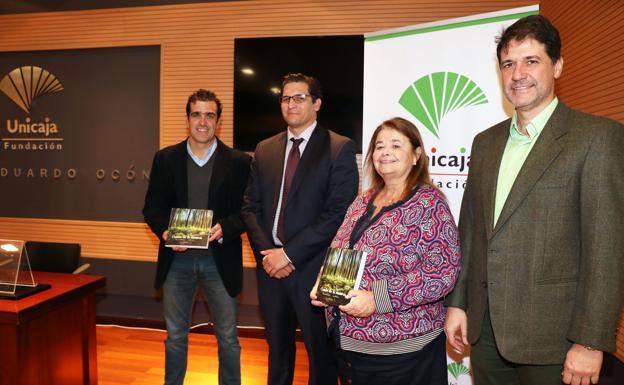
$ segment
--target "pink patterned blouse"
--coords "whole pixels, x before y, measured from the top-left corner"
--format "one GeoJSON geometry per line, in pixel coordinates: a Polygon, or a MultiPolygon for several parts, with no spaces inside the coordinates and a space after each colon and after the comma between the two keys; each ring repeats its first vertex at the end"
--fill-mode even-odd
{"type": "Polygon", "coordinates": [[[353,317],[341,312],[337,321],[338,308],[327,308],[326,315],[328,325],[339,325],[339,348],[364,353],[385,355],[406,353],[420,350],[442,332],[446,312],[442,300],[454,287],[460,268],[460,247],[457,228],[447,203],[438,191],[432,187],[424,185],[414,190],[413,195],[406,200],[383,209],[374,217],[370,218],[368,224],[353,245],[349,244],[356,223],[362,216],[371,214],[375,207],[372,203],[375,193],[370,191],[358,196],[348,209],[346,216],[330,247],[343,248],[350,247],[367,252],[367,259],[360,289],[373,291],[377,310],[373,315],[363,318],[353,317]]]}

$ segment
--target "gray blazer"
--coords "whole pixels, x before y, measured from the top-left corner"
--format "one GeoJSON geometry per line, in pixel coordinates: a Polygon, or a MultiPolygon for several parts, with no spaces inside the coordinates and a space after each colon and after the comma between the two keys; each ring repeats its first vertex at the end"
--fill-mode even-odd
{"type": "Polygon", "coordinates": [[[499,166],[509,133],[510,119],[502,122],[479,134],[473,142],[469,175],[463,199],[459,224],[462,247],[462,268],[457,286],[446,301],[447,305],[465,309],[468,316],[468,339],[474,344],[479,337],[486,308],[488,304],[498,348],[503,357],[512,362],[526,364],[562,364],[572,341],[606,351],[614,351],[617,320],[624,295],[624,127],[615,121],[575,111],[560,102],[520,170],[495,227],[493,217],[499,166]]]}

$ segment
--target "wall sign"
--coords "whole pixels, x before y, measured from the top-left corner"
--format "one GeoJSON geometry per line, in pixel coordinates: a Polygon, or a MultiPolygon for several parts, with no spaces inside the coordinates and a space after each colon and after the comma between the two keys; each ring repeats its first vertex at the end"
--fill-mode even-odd
{"type": "Polygon", "coordinates": [[[160,46],[0,53],[0,188],[2,195],[0,202],[0,216],[63,219],[142,222],[141,210],[153,155],[159,146],[160,52],[160,46]]]}

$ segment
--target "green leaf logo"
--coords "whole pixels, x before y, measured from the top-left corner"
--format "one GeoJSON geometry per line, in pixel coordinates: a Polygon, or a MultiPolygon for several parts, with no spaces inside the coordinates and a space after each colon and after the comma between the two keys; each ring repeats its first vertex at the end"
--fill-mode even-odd
{"type": "Polygon", "coordinates": [[[447,114],[460,108],[488,103],[487,97],[475,82],[463,75],[451,72],[435,72],[418,79],[405,90],[398,102],[417,119],[431,132],[438,138],[440,123],[447,114]]]}
{"type": "Polygon", "coordinates": [[[464,365],[460,363],[455,362],[451,362],[453,363],[448,364],[448,371],[457,381],[459,376],[464,374],[468,375],[469,373],[469,369],[464,365]]]}

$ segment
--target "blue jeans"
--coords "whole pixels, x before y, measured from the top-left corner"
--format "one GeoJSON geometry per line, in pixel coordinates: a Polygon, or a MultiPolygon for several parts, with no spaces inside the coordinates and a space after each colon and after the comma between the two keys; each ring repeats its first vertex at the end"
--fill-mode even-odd
{"type": "Polygon", "coordinates": [[[213,259],[211,256],[195,257],[180,255],[176,255],[163,286],[164,316],[168,335],[165,341],[165,385],[182,385],[187,367],[188,335],[192,319],[192,311],[195,295],[198,285],[204,289],[214,325],[214,329],[217,340],[219,361],[219,385],[240,385],[241,381],[240,368],[240,346],[237,334],[236,323],[236,299],[229,296],[224,286],[213,259]]]}

